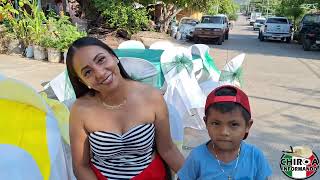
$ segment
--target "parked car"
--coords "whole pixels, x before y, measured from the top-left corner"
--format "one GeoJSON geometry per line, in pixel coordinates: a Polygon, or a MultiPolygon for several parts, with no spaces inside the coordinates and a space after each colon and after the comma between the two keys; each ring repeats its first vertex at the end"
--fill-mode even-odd
{"type": "Polygon", "coordinates": [[[279,40],[284,41],[284,40],[288,43],[292,42],[291,41],[292,33],[292,25],[286,17],[271,17],[267,19],[265,25],[260,28],[259,33],[259,37],[260,41],[265,41],[263,40],[268,39],[279,40]]]}
{"type": "Polygon", "coordinates": [[[181,38],[183,39],[187,38],[185,39],[191,39],[192,41],[193,35],[193,31],[195,30],[195,26],[199,23],[199,20],[188,17],[183,17],[180,21],[178,25],[178,33],[181,34],[181,38]]]}
{"type": "MultiPolygon", "coordinates": [[[[174,19],[170,21],[167,32],[170,36],[175,37],[177,32],[178,27],[177,24],[176,20],[174,19]]],[[[154,28],[156,29],[160,29],[160,23],[158,28],[154,28]]]]}
{"type": "Polygon", "coordinates": [[[251,12],[249,22],[250,26],[253,26],[254,22],[255,24],[256,19],[261,17],[262,13],[258,12],[251,12]]]}
{"type": "Polygon", "coordinates": [[[320,47],[320,13],[314,13],[312,14],[306,14],[302,19],[299,25],[298,32],[296,33],[297,35],[298,42],[300,43],[305,51],[309,51],[313,45],[315,48],[316,46],[320,47]]]}
{"type": "Polygon", "coordinates": [[[221,45],[224,40],[228,40],[229,36],[229,27],[230,25],[228,17],[225,15],[221,14],[219,15],[215,15],[211,16],[207,15],[202,17],[201,22],[195,26],[195,29],[193,33],[193,38],[195,42],[199,41],[203,38],[218,39],[218,45],[221,45]]]}
{"type": "Polygon", "coordinates": [[[261,26],[263,26],[265,24],[266,20],[265,18],[257,18],[254,24],[253,25],[253,30],[256,31],[254,30],[259,30],[261,26]]]}

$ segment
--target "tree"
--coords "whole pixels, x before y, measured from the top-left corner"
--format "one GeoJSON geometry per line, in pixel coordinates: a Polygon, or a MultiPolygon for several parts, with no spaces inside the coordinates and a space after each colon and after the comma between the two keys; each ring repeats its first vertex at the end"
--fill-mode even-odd
{"type": "Polygon", "coordinates": [[[214,15],[219,13],[221,2],[220,4],[220,0],[210,0],[207,5],[206,14],[210,15],[214,15]]]}
{"type": "Polygon", "coordinates": [[[237,18],[237,12],[239,8],[239,6],[235,4],[233,0],[221,0],[220,3],[219,9],[219,13],[225,14],[228,15],[229,19],[234,20],[238,19],[237,18]]]}
{"type": "Polygon", "coordinates": [[[281,0],[254,0],[250,1],[250,7],[251,7],[253,11],[257,11],[262,13],[264,15],[268,15],[272,14],[274,15],[276,10],[281,2],[281,0]]]}
{"type": "MultiPolygon", "coordinates": [[[[163,11],[162,16],[160,19],[160,31],[162,32],[166,32],[168,28],[170,21],[181,11],[186,8],[191,8],[194,10],[198,10],[202,12],[211,12],[212,14],[212,9],[209,8],[215,8],[215,5],[219,3],[219,0],[163,0],[163,11]]],[[[155,3],[155,0],[143,0],[138,2],[144,5],[152,4],[155,3]]],[[[227,1],[231,1],[233,0],[229,0],[227,1]]]]}
{"type": "Polygon", "coordinates": [[[305,12],[305,9],[300,5],[304,4],[305,0],[281,0],[281,1],[280,5],[276,9],[276,15],[281,16],[285,16],[293,19],[293,23],[296,27],[297,24],[297,20],[302,17],[305,12]]]}
{"type": "Polygon", "coordinates": [[[106,19],[107,23],[113,28],[124,30],[128,32],[129,34],[134,33],[142,29],[147,26],[148,22],[148,16],[147,12],[145,8],[138,8],[134,6],[133,2],[127,1],[102,0],[93,0],[94,4],[96,8],[100,11],[102,16],[106,19]]]}
{"type": "Polygon", "coordinates": [[[219,13],[221,14],[225,14],[232,20],[236,20],[237,18],[237,12],[239,9],[241,7],[232,0],[210,0],[207,5],[206,8],[207,8],[205,12],[207,13],[205,14],[214,15],[219,13]]]}

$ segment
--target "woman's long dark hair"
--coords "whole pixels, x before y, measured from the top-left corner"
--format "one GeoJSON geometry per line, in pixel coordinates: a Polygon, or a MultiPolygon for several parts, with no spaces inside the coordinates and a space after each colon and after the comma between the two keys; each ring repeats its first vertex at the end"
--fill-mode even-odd
{"type": "MultiPolygon", "coordinates": [[[[76,51],[83,47],[90,46],[96,46],[100,47],[104,49],[109,53],[118,59],[117,55],[114,52],[108,45],[97,39],[92,37],[83,37],[79,39],[73,42],[73,43],[69,48],[67,53],[66,62],[68,75],[76,95],[76,99],[88,93],[93,93],[94,95],[94,90],[88,88],[85,84],[81,82],[79,77],[76,73],[74,69],[73,62],[74,55],[76,51]]],[[[126,79],[131,79],[119,61],[118,65],[120,72],[121,76],[126,79]]]]}

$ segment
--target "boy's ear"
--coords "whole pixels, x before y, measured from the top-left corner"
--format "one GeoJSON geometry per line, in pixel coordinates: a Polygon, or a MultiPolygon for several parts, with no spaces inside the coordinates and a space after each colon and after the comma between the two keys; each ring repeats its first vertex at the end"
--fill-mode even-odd
{"type": "Polygon", "coordinates": [[[205,116],[204,115],[203,119],[205,122],[206,124],[207,120],[207,117],[205,116]]]}
{"type": "Polygon", "coordinates": [[[246,133],[249,133],[249,131],[253,123],[253,121],[251,118],[247,123],[246,129],[246,133]]]}

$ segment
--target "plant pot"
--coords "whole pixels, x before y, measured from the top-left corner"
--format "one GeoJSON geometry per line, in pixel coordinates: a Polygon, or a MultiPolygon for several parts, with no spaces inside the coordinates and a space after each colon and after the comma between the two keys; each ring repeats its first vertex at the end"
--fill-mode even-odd
{"type": "Polygon", "coordinates": [[[30,45],[25,49],[25,54],[27,58],[32,58],[34,56],[33,47],[34,46],[30,45]]]}
{"type": "Polygon", "coordinates": [[[65,64],[66,64],[67,52],[66,50],[64,53],[63,51],[64,63],[65,64]]]}
{"type": "Polygon", "coordinates": [[[11,54],[22,54],[24,50],[23,46],[22,48],[22,44],[19,40],[15,39],[11,39],[8,45],[8,53],[11,54]]]}
{"type": "Polygon", "coordinates": [[[0,38],[0,54],[4,54],[7,53],[8,48],[8,44],[6,39],[3,37],[4,38],[0,38]]]}
{"type": "Polygon", "coordinates": [[[58,50],[53,48],[49,48],[47,49],[48,51],[48,61],[51,62],[55,63],[59,63],[61,59],[61,54],[60,50],[58,50]]]}
{"type": "Polygon", "coordinates": [[[45,48],[37,45],[34,45],[33,47],[34,55],[34,59],[37,60],[44,60],[46,57],[46,53],[45,48]]]}

